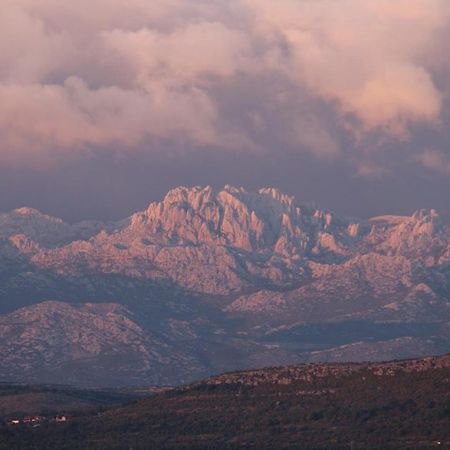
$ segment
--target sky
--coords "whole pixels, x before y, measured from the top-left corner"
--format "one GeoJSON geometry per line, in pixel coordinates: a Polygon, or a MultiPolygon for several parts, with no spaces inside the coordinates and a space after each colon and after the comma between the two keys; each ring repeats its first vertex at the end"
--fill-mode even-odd
{"type": "Polygon", "coordinates": [[[119,219],[163,197],[166,190],[179,185],[237,185],[252,189],[273,185],[307,203],[358,217],[395,213],[407,215],[420,208],[434,208],[450,220],[450,47],[450,2],[443,0],[205,0],[1,0],[0,7],[0,211],[27,205],[72,221],[88,218],[119,219]]]}

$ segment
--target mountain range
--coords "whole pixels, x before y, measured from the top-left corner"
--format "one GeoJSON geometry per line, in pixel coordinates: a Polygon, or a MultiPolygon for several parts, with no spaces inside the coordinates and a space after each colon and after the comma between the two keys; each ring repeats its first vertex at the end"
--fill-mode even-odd
{"type": "Polygon", "coordinates": [[[86,221],[72,225],[28,207],[0,214],[0,381],[57,382],[86,386],[153,385],[178,384],[223,371],[311,361],[347,361],[382,360],[450,352],[450,226],[433,210],[420,210],[409,216],[383,216],[362,220],[342,216],[297,202],[294,198],[270,187],[253,192],[227,185],[219,191],[211,187],[175,188],[160,202],[151,203],[147,209],[118,222],[86,221]]]}

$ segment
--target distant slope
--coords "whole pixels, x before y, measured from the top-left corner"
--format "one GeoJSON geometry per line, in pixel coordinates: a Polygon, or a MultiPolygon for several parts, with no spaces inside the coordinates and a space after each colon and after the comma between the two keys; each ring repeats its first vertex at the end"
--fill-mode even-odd
{"type": "Polygon", "coordinates": [[[0,318],[0,371],[2,379],[10,382],[59,383],[88,386],[96,386],[139,385],[144,380],[152,384],[171,384],[176,379],[189,379],[193,376],[200,377],[208,372],[185,349],[181,351],[168,343],[166,338],[158,336],[142,327],[132,313],[123,306],[116,304],[85,304],[77,305],[60,302],[44,302],[32,307],[23,308],[0,318]]]}
{"type": "Polygon", "coordinates": [[[0,430],[0,448],[17,449],[42,448],[59,450],[77,448],[104,449],[183,449],[215,449],[238,448],[263,449],[296,448],[365,449],[450,448],[450,355],[441,357],[377,364],[308,365],[295,367],[284,367],[225,374],[182,388],[177,389],[122,407],[112,409],[102,415],[76,419],[66,425],[51,425],[42,429],[11,427],[0,430]]]}
{"type": "Polygon", "coordinates": [[[54,415],[63,413],[70,414],[88,413],[89,410],[108,407],[136,399],[139,396],[130,391],[77,389],[69,386],[53,385],[16,385],[0,384],[0,420],[6,420],[33,415],[54,415]]]}

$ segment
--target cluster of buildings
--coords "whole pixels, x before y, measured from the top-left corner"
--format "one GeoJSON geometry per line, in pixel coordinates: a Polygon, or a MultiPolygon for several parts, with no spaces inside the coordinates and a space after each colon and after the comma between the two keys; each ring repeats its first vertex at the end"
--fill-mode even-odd
{"type": "Polygon", "coordinates": [[[57,422],[61,423],[63,422],[67,422],[69,419],[67,415],[58,415],[51,417],[37,415],[33,416],[28,416],[21,418],[15,418],[11,419],[6,422],[7,425],[22,425],[39,426],[45,422],[57,422]]]}

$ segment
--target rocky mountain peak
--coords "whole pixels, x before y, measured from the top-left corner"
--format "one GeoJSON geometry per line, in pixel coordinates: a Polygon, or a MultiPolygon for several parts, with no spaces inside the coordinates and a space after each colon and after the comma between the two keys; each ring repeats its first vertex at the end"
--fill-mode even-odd
{"type": "MultiPolygon", "coordinates": [[[[427,267],[450,260],[450,231],[435,211],[420,210],[411,216],[385,216],[372,218],[367,221],[341,217],[331,212],[301,205],[294,198],[273,187],[262,188],[255,192],[250,192],[241,187],[228,186],[218,189],[210,186],[178,187],[169,191],[162,201],[151,203],[148,208],[123,221],[107,225],[97,222],[86,222],[74,225],[51,221],[11,222],[11,215],[0,215],[0,236],[9,239],[15,249],[31,258],[31,262],[42,268],[54,268],[68,274],[81,273],[85,266],[110,273],[125,273],[130,276],[168,277],[183,286],[198,292],[221,293],[243,289],[245,285],[261,282],[279,286],[291,283],[309,270],[322,276],[334,264],[338,265],[354,260],[359,264],[366,261],[365,254],[378,267],[383,256],[401,258],[394,263],[404,266],[403,257],[424,263],[427,267]]],[[[5,251],[11,252],[11,248],[7,246],[5,251]]]]}
{"type": "Polygon", "coordinates": [[[285,194],[275,188],[264,188],[252,193],[240,188],[228,185],[221,189],[216,190],[210,186],[202,187],[179,187],[169,191],[162,202],[152,203],[146,211],[133,216],[131,223],[134,228],[153,235],[157,235],[166,242],[182,242],[230,245],[251,251],[266,249],[272,251],[283,252],[287,250],[287,246],[295,246],[299,249],[303,247],[305,228],[330,227],[332,220],[331,214],[314,210],[310,208],[297,206],[293,197],[285,194]]]}
{"type": "MultiPolygon", "coordinates": [[[[22,207],[6,213],[0,213],[0,238],[10,238],[17,235],[22,235],[33,241],[38,245],[44,247],[57,247],[71,242],[78,239],[87,239],[95,235],[103,229],[114,229],[116,224],[105,223],[98,221],[85,221],[75,224],[71,224],[64,222],[61,218],[55,217],[45,214],[34,208],[28,207],[22,207]]],[[[14,239],[16,244],[24,239],[14,239]]]]}
{"type": "Polygon", "coordinates": [[[290,196],[281,192],[278,188],[274,188],[272,187],[270,188],[263,188],[258,191],[258,194],[272,197],[275,200],[281,203],[285,203],[289,205],[290,206],[292,206],[295,200],[293,196],[290,196]]]}
{"type": "MultiPolygon", "coordinates": [[[[14,214],[25,216],[37,216],[41,217],[46,216],[44,217],[50,218],[50,216],[48,216],[42,213],[38,210],[34,208],[28,207],[22,207],[14,210],[13,211],[14,214]]],[[[61,219],[52,218],[59,221],[61,221],[61,219]]]]}
{"type": "Polygon", "coordinates": [[[412,219],[415,220],[425,220],[429,221],[431,220],[435,220],[439,217],[439,213],[434,209],[419,209],[412,215],[412,219]]]}
{"type": "MultiPolygon", "coordinates": [[[[212,201],[216,201],[220,199],[219,203],[223,206],[230,205],[236,207],[241,203],[251,209],[256,205],[271,204],[277,203],[289,206],[293,206],[294,202],[294,197],[285,194],[276,188],[264,188],[252,193],[241,187],[237,187],[230,185],[226,185],[222,188],[217,190],[208,185],[204,187],[200,186],[188,187],[183,186],[172,189],[167,193],[162,202],[165,206],[181,204],[185,203],[196,210],[201,209],[202,205],[212,201]]],[[[149,210],[156,204],[151,203],[149,210]]]]}
{"type": "Polygon", "coordinates": [[[9,237],[9,241],[20,251],[25,254],[34,253],[40,250],[40,246],[28,237],[22,234],[16,234],[18,235],[13,235],[9,237]]]}

